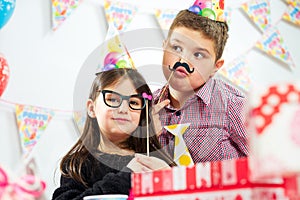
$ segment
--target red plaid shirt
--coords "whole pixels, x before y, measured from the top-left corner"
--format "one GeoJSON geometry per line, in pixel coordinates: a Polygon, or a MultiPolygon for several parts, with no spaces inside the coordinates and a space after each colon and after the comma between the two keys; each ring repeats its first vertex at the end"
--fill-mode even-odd
{"type": "MultiPolygon", "coordinates": [[[[243,110],[246,103],[246,98],[242,93],[230,85],[218,79],[211,78],[199,91],[189,98],[180,110],[177,110],[173,107],[169,105],[160,111],[160,119],[163,126],[168,125],[176,124],[191,123],[183,136],[190,153],[193,159],[194,163],[230,159],[248,156],[248,150],[247,135],[245,127],[245,114],[243,110]]],[[[174,136],[163,128],[163,132],[159,137],[161,144],[170,155],[174,156],[174,136]]],[[[160,95],[161,95],[162,89],[160,89],[154,92],[154,101],[156,104],[160,95]]],[[[162,100],[169,98],[169,90],[168,87],[163,95],[162,100]]]]}

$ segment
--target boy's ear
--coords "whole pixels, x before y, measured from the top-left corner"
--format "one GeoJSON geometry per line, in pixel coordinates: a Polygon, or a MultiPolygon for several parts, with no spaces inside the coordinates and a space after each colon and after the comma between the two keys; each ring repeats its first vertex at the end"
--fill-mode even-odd
{"type": "Polygon", "coordinates": [[[219,61],[218,59],[215,65],[216,67],[217,72],[221,67],[222,67],[224,63],[224,59],[219,59],[219,61]]]}
{"type": "Polygon", "coordinates": [[[95,108],[94,102],[90,99],[87,101],[87,111],[88,115],[92,118],[95,118],[96,117],[94,108],[95,108]]]}
{"type": "Polygon", "coordinates": [[[218,70],[222,67],[224,63],[224,59],[220,59],[216,61],[214,70],[211,75],[210,77],[213,77],[211,76],[215,75],[215,72],[216,74],[218,70]]]}

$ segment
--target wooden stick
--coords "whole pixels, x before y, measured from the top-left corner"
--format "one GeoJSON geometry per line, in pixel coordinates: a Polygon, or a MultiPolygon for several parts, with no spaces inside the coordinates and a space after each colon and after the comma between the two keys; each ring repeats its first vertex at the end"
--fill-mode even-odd
{"type": "Polygon", "coordinates": [[[149,152],[150,141],[149,140],[149,121],[148,117],[149,119],[148,114],[148,99],[146,99],[146,117],[147,131],[147,154],[148,158],[150,153],[149,152]]]}
{"type": "Polygon", "coordinates": [[[171,73],[169,79],[167,81],[166,85],[163,89],[160,95],[158,102],[159,104],[161,101],[161,99],[166,89],[168,84],[169,84],[170,81],[172,76],[173,76],[174,72],[175,71],[171,71],[171,73]]]}

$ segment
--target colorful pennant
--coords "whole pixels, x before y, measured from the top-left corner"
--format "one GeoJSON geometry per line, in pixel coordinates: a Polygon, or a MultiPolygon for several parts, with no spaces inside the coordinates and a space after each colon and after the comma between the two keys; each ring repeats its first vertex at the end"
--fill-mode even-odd
{"type": "Polygon", "coordinates": [[[172,23],[174,18],[175,18],[179,11],[178,10],[168,9],[164,10],[160,9],[156,9],[155,12],[155,16],[162,30],[168,30],[170,27],[171,23],[172,23]]]}
{"type": "Polygon", "coordinates": [[[16,110],[17,126],[18,126],[21,145],[24,158],[28,158],[27,157],[37,143],[41,136],[44,132],[47,126],[54,115],[54,112],[50,110],[42,108],[39,108],[31,106],[20,105],[16,105],[16,110]]]}
{"type": "Polygon", "coordinates": [[[270,4],[269,0],[251,0],[251,1],[244,3],[241,6],[242,8],[247,14],[250,18],[261,30],[262,31],[266,30],[271,24],[270,8],[270,4]]]}
{"type": "Polygon", "coordinates": [[[287,12],[286,10],[282,17],[283,19],[289,22],[291,22],[299,26],[300,26],[300,7],[296,7],[296,6],[289,5],[287,9],[287,12]]]}
{"type": "Polygon", "coordinates": [[[114,23],[115,27],[120,31],[125,31],[128,27],[135,15],[138,9],[137,7],[131,4],[115,1],[105,0],[104,6],[106,18],[108,23],[114,23]]]}
{"type": "Polygon", "coordinates": [[[70,15],[77,7],[80,4],[82,0],[52,0],[52,28],[53,30],[57,30],[58,28],[70,15]]]}
{"type": "Polygon", "coordinates": [[[84,111],[74,111],[73,119],[76,127],[77,127],[78,130],[80,134],[84,131],[83,130],[86,119],[87,115],[86,117],[86,112],[84,111]]]}
{"type": "Polygon", "coordinates": [[[223,67],[217,72],[221,75],[230,81],[234,84],[238,86],[243,89],[243,90],[248,91],[251,83],[250,73],[245,56],[241,56],[229,63],[229,65],[223,67]]]}
{"type": "Polygon", "coordinates": [[[295,6],[299,8],[300,7],[300,3],[299,0],[285,0],[286,2],[286,3],[290,4],[290,5],[295,7],[295,6]]]}
{"type": "Polygon", "coordinates": [[[189,127],[190,123],[185,123],[187,124],[176,124],[163,127],[175,136],[174,155],[174,161],[180,166],[190,166],[194,165],[192,158],[187,147],[183,138],[183,135],[187,129],[189,127]]]}
{"type": "Polygon", "coordinates": [[[283,41],[283,39],[279,31],[276,27],[271,27],[266,31],[264,33],[262,39],[255,44],[256,47],[269,55],[270,55],[289,65],[289,66],[294,68],[295,66],[293,62],[292,58],[286,46],[283,41]]]}
{"type": "Polygon", "coordinates": [[[229,7],[227,7],[224,11],[224,19],[228,25],[230,25],[232,17],[233,8],[229,7]]]}

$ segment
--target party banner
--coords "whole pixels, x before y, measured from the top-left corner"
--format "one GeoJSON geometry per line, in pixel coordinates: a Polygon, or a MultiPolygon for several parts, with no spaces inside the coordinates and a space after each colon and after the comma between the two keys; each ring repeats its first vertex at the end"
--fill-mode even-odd
{"type": "Polygon", "coordinates": [[[295,65],[292,59],[291,55],[288,50],[279,31],[276,27],[271,27],[266,31],[264,33],[262,39],[255,44],[256,47],[269,55],[270,55],[289,65],[292,70],[295,66],[295,65]]]}
{"type": "Polygon", "coordinates": [[[241,88],[246,91],[248,91],[251,83],[252,82],[250,77],[249,67],[246,60],[245,56],[240,56],[231,62],[226,66],[222,67],[218,72],[219,74],[241,88]]]}
{"type": "Polygon", "coordinates": [[[300,1],[298,0],[286,0],[284,1],[293,6],[295,6],[299,8],[300,8],[300,1]]]}
{"type": "Polygon", "coordinates": [[[74,111],[73,115],[73,119],[76,127],[81,135],[81,132],[82,134],[83,130],[87,115],[86,117],[86,111],[74,111]]]}
{"type": "Polygon", "coordinates": [[[54,115],[54,113],[52,110],[48,110],[43,108],[39,108],[32,106],[20,105],[16,105],[16,112],[17,124],[19,131],[20,140],[22,149],[22,153],[24,158],[28,157],[28,156],[34,147],[37,143],[41,136],[44,132],[47,126],[51,120],[54,115]]]}
{"type": "Polygon", "coordinates": [[[227,7],[224,11],[224,19],[228,25],[230,25],[232,17],[233,8],[229,7],[227,7]]]}
{"type": "Polygon", "coordinates": [[[266,30],[271,24],[270,8],[270,4],[269,0],[251,0],[241,5],[242,8],[247,14],[250,18],[261,30],[262,31],[266,30]]]}
{"type": "Polygon", "coordinates": [[[300,7],[289,5],[287,9],[283,15],[283,19],[289,22],[291,22],[299,26],[300,26],[300,7]]]}
{"type": "Polygon", "coordinates": [[[58,28],[70,15],[77,7],[81,2],[81,0],[52,0],[52,28],[53,30],[57,30],[58,28]]]}
{"type": "Polygon", "coordinates": [[[164,10],[160,9],[156,9],[154,14],[158,22],[161,29],[165,31],[169,29],[171,24],[178,13],[180,11],[171,9],[164,10]]]}
{"type": "Polygon", "coordinates": [[[128,27],[135,15],[138,9],[137,7],[131,4],[126,3],[122,2],[115,1],[105,0],[104,5],[105,13],[108,24],[112,22],[113,22],[116,28],[120,31],[125,31],[128,27]]]}

